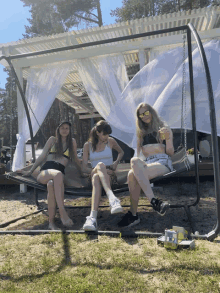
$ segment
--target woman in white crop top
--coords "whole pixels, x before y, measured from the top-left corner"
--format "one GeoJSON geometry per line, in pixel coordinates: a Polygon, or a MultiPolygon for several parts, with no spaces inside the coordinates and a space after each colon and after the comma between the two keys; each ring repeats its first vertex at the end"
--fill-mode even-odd
{"type": "Polygon", "coordinates": [[[123,208],[121,207],[119,199],[112,193],[111,185],[116,183],[117,179],[115,171],[119,162],[122,158],[124,154],[123,150],[121,148],[116,141],[116,140],[109,136],[112,132],[111,126],[105,121],[101,120],[91,129],[89,140],[84,144],[83,153],[82,171],[89,174],[89,179],[92,184],[92,204],[90,216],[88,216],[84,225],[83,228],[86,231],[95,231],[97,228],[97,216],[99,204],[101,196],[102,187],[103,187],[109,200],[111,214],[122,212],[123,208]],[[115,149],[118,153],[117,161],[113,162],[112,149],[115,149]],[[93,168],[92,171],[87,167],[88,161],[89,159],[93,168]]]}

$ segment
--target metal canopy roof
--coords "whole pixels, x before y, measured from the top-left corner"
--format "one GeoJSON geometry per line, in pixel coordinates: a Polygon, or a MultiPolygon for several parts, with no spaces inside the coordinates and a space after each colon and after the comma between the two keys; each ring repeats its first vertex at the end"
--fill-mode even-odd
{"type": "MultiPolygon", "coordinates": [[[[198,9],[190,11],[184,11],[175,13],[144,18],[100,27],[96,27],[43,37],[30,38],[4,44],[0,44],[0,55],[6,56],[36,52],[51,49],[81,44],[113,38],[126,36],[185,25],[190,22],[193,24],[200,35],[201,39],[205,39],[216,38],[220,36],[220,6],[215,6],[207,8],[198,9]]],[[[149,50],[155,47],[161,46],[172,47],[182,43],[182,37],[180,32],[175,32],[161,35],[155,35],[153,36],[93,46],[87,48],[83,48],[23,58],[12,61],[16,68],[22,68],[23,78],[26,79],[32,66],[45,66],[46,64],[60,62],[64,61],[73,62],[72,70],[67,77],[57,97],[75,109],[81,119],[95,117],[99,117],[99,115],[88,97],[74,63],[76,59],[96,56],[121,52],[124,57],[128,75],[130,79],[149,61],[149,50]]],[[[7,66],[6,62],[2,59],[1,64],[7,66]]]]}

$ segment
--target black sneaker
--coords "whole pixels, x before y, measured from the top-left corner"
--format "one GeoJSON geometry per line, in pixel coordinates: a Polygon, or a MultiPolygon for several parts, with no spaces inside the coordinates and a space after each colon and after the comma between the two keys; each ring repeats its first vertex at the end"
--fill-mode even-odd
{"type": "Polygon", "coordinates": [[[166,201],[163,202],[162,200],[154,198],[152,198],[151,203],[153,207],[153,208],[156,212],[162,216],[164,216],[166,212],[170,207],[170,204],[166,201]]]}
{"type": "Polygon", "coordinates": [[[132,214],[129,210],[124,216],[120,222],[118,222],[118,226],[121,227],[131,227],[139,223],[140,223],[140,218],[139,220],[138,215],[134,216],[132,214]]]}

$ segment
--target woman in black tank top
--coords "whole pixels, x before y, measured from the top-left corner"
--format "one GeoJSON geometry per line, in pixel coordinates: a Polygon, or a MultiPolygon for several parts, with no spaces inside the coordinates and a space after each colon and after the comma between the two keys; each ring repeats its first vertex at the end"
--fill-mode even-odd
{"type": "Polygon", "coordinates": [[[151,203],[154,210],[158,212],[160,215],[164,215],[169,208],[169,203],[155,198],[150,183],[150,179],[163,175],[173,170],[172,163],[170,156],[172,156],[174,152],[173,143],[173,135],[171,129],[162,121],[153,107],[146,103],[142,103],[137,107],[136,114],[137,146],[137,157],[133,157],[131,160],[131,169],[128,174],[128,183],[131,201],[130,211],[126,214],[118,224],[120,227],[127,226],[132,226],[138,224],[140,220],[137,214],[137,208],[141,189],[143,191],[151,203]],[[141,159],[141,151],[144,159],[141,159]]]}
{"type": "Polygon", "coordinates": [[[17,172],[21,173],[25,176],[31,176],[33,172],[38,173],[33,177],[37,177],[37,181],[42,184],[46,184],[48,193],[47,196],[48,202],[49,224],[49,229],[54,230],[59,230],[55,223],[56,206],[58,206],[61,220],[63,225],[69,227],[73,227],[73,221],[69,217],[65,209],[64,204],[64,178],[65,168],[70,160],[75,163],[79,172],[81,173],[81,168],[79,160],[77,157],[77,147],[76,142],[71,133],[71,123],[67,121],[63,121],[57,128],[56,133],[56,137],[53,136],[49,138],[45,145],[41,154],[34,163],[28,171],[21,170],[17,170],[17,172]],[[46,159],[46,162],[41,168],[39,172],[36,170],[46,159]],[[68,153],[68,157],[63,155],[68,153]]]}

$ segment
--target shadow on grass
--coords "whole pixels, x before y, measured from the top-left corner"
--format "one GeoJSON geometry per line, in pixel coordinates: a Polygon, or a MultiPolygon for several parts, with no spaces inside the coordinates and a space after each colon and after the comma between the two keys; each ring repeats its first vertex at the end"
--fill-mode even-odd
{"type": "Polygon", "coordinates": [[[80,264],[79,262],[73,263],[70,258],[68,244],[68,237],[63,236],[63,240],[65,240],[65,246],[64,251],[65,251],[63,260],[57,268],[57,269],[52,271],[48,270],[42,273],[38,274],[29,274],[18,277],[18,278],[7,275],[0,274],[0,278],[3,280],[9,280],[16,283],[19,282],[23,282],[27,280],[29,281],[33,281],[49,275],[58,273],[62,271],[65,267],[70,266],[76,266],[96,269],[101,270],[110,270],[118,268],[127,271],[144,275],[149,275],[161,273],[165,273],[167,276],[167,278],[174,273],[180,272],[180,278],[184,270],[186,270],[188,275],[194,272],[198,278],[198,271],[200,276],[210,275],[214,275],[219,276],[220,270],[218,267],[213,268],[212,264],[208,267],[206,263],[199,265],[197,261],[196,265],[172,263],[169,267],[162,267],[157,269],[151,268],[145,269],[138,267],[134,264],[133,266],[129,266],[127,263],[118,265],[114,264],[95,264],[91,262],[80,264]]]}
{"type": "Polygon", "coordinates": [[[64,230],[61,235],[62,236],[63,246],[63,253],[64,251],[63,259],[60,264],[57,268],[56,270],[50,271],[51,268],[42,273],[38,274],[30,274],[24,275],[18,278],[10,276],[9,274],[3,275],[5,274],[0,274],[0,279],[5,280],[10,280],[14,282],[18,282],[20,281],[22,282],[26,280],[27,279],[31,280],[38,279],[47,275],[61,272],[66,266],[75,266],[78,264],[71,261],[70,250],[70,246],[69,242],[68,235],[64,230]]]}

